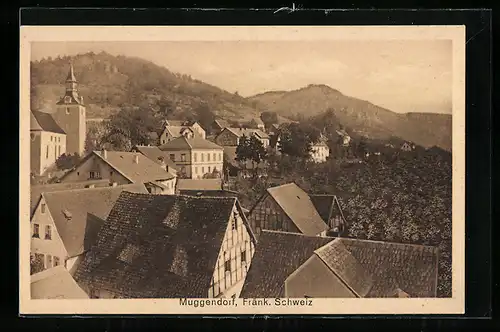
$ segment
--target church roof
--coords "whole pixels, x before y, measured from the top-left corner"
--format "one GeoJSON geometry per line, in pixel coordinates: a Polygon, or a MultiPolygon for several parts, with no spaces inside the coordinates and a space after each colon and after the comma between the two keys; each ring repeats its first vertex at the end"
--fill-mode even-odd
{"type": "Polygon", "coordinates": [[[38,111],[31,111],[30,122],[30,130],[35,131],[44,131],[56,133],[61,134],[65,134],[64,130],[56,123],[51,114],[38,111]]]}

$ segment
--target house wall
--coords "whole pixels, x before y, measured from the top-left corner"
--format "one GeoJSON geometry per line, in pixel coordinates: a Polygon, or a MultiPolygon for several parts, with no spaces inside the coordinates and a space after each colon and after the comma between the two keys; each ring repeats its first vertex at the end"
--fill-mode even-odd
{"type": "Polygon", "coordinates": [[[46,269],[54,266],[54,257],[59,258],[59,265],[63,265],[67,256],[67,252],[60,236],[57,231],[56,227],[49,209],[43,196],[43,194],[39,203],[34,212],[30,223],[31,227],[31,231],[30,235],[31,239],[31,244],[30,253],[33,255],[43,255],[44,269],[46,269]],[[50,226],[51,234],[50,240],[45,238],[46,226],[50,226]],[[38,237],[36,237],[34,232],[35,228],[35,225],[38,225],[38,237]]]}
{"type": "Polygon", "coordinates": [[[191,167],[191,178],[196,179],[201,179],[206,174],[212,173],[214,169],[215,169],[222,173],[223,167],[223,150],[219,149],[207,150],[197,150],[193,149],[191,152],[191,158],[192,162],[191,167]]]}
{"type": "Polygon", "coordinates": [[[63,129],[66,134],[66,151],[71,154],[77,153],[81,156],[83,156],[84,152],[86,133],[86,111],[84,106],[78,105],[56,105],[56,111],[52,115],[57,124],[63,129]]]}
{"type": "Polygon", "coordinates": [[[254,233],[257,238],[259,237],[262,229],[300,233],[299,230],[277,204],[270,195],[266,194],[265,198],[259,201],[253,209],[248,217],[249,222],[254,233]]]}
{"type": "Polygon", "coordinates": [[[356,297],[348,287],[315,255],[313,255],[301,266],[288,277],[285,281],[285,292],[284,296],[290,298],[303,298],[307,296],[309,297],[326,298],[352,298],[356,297]]]}
{"type": "Polygon", "coordinates": [[[66,153],[66,135],[62,134],[43,131],[34,131],[30,133],[31,145],[30,144],[31,167],[31,171],[38,175],[42,174],[49,167],[55,164],[56,160],[63,154],[66,153]]]}
{"type": "Polygon", "coordinates": [[[177,171],[177,175],[181,176],[180,175],[184,173],[186,177],[191,178],[191,151],[188,149],[184,150],[178,150],[174,151],[164,150],[165,153],[169,155],[166,157],[171,159],[170,160],[176,165],[177,171]],[[182,155],[184,155],[184,161],[182,161],[182,155]]]}
{"type": "Polygon", "coordinates": [[[206,139],[206,133],[204,129],[197,122],[192,125],[194,126],[191,126],[192,129],[198,132],[199,136],[204,139],[206,139]]]}
{"type": "Polygon", "coordinates": [[[248,270],[255,251],[255,246],[250,234],[244,223],[242,216],[235,203],[230,219],[215,268],[208,293],[208,298],[221,297],[239,297],[248,270]],[[226,261],[230,261],[230,270],[226,271],[226,261]],[[242,256],[245,257],[246,263],[242,261],[242,256]]]}
{"type": "Polygon", "coordinates": [[[224,129],[215,139],[215,143],[220,146],[237,146],[238,144],[238,136],[226,129],[224,129]]]}
{"type": "Polygon", "coordinates": [[[316,162],[317,163],[325,162],[327,159],[329,155],[329,148],[325,146],[312,146],[311,157],[312,161],[316,162]]]}
{"type": "Polygon", "coordinates": [[[94,176],[99,176],[100,179],[108,179],[111,183],[116,182],[118,185],[129,184],[132,182],[126,178],[111,167],[99,157],[94,154],[82,163],[76,167],[76,169],[67,174],[61,181],[63,183],[89,180],[91,175],[90,172],[94,172],[98,171],[99,174],[94,173],[94,176]]]}
{"type": "Polygon", "coordinates": [[[161,194],[166,195],[173,195],[175,194],[176,182],[176,178],[174,178],[170,180],[161,181],[157,181],[160,183],[167,188],[161,192],[161,194]]]}

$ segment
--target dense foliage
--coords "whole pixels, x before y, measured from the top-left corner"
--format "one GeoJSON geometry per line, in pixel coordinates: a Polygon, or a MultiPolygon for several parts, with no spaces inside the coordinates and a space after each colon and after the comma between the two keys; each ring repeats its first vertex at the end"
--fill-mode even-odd
{"type": "MultiPolygon", "coordinates": [[[[443,297],[451,296],[451,204],[452,200],[451,181],[451,154],[438,148],[408,152],[402,152],[398,149],[387,150],[380,155],[371,155],[360,162],[350,163],[346,160],[332,158],[328,162],[319,164],[309,163],[304,164],[294,163],[288,157],[277,158],[277,167],[269,172],[271,178],[265,179],[239,180],[236,187],[243,192],[242,203],[250,208],[264,192],[267,187],[289,182],[295,182],[307,192],[334,194],[338,196],[348,224],[348,236],[356,238],[428,245],[436,246],[440,249],[438,296],[443,297]]],[[[370,150],[375,149],[367,140],[365,149],[370,150]]]]}
{"type": "Polygon", "coordinates": [[[77,154],[76,153],[72,155],[64,153],[65,154],[60,155],[56,161],[56,165],[59,170],[67,170],[72,168],[78,164],[81,160],[81,157],[77,154]]]}

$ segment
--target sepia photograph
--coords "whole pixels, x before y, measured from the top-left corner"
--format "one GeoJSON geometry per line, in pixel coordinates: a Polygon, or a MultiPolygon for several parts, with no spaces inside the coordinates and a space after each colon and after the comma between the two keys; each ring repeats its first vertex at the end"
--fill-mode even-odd
{"type": "Polygon", "coordinates": [[[20,311],[26,313],[218,313],[231,314],[462,313],[464,309],[465,113],[465,30],[464,26],[289,27],[21,27],[20,188],[20,311]]]}

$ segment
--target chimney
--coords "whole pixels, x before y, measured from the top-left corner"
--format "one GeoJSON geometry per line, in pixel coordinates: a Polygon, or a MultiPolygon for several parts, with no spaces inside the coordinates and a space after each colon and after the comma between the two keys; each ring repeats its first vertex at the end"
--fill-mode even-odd
{"type": "Polygon", "coordinates": [[[102,157],[103,159],[107,159],[107,152],[105,148],[102,148],[102,157]]]}
{"type": "Polygon", "coordinates": [[[134,157],[134,163],[137,164],[139,163],[139,158],[138,154],[135,154],[134,157]]]}

